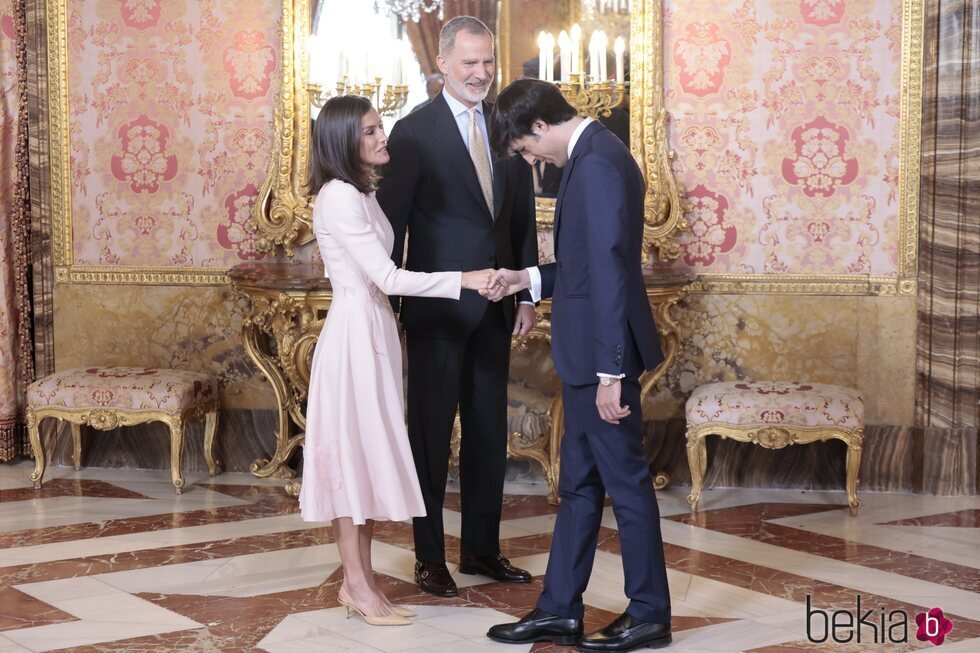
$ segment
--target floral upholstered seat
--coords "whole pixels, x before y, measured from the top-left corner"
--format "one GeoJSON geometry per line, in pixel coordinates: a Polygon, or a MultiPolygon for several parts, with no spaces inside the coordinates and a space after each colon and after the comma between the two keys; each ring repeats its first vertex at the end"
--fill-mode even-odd
{"type": "Polygon", "coordinates": [[[696,389],[686,404],[686,418],[688,426],[706,423],[722,423],[734,426],[756,426],[779,425],[802,427],[835,427],[854,430],[863,426],[863,403],[858,393],[850,388],[826,384],[791,382],[726,382],[706,385],[696,389]]]}
{"type": "Polygon", "coordinates": [[[688,499],[692,509],[697,508],[707,464],[706,436],[714,435],[757,444],[770,449],[780,449],[789,445],[834,439],[842,440],[847,444],[846,487],[851,512],[855,515],[859,504],[856,493],[863,435],[864,417],[863,402],[858,392],[846,387],[826,384],[799,382],[758,382],[744,381],[707,384],[696,389],[686,403],[687,439],[688,458],[692,480],[692,489],[688,499]]]}
{"type": "Polygon", "coordinates": [[[206,418],[204,455],[211,475],[218,474],[220,464],[214,459],[214,439],[216,431],[218,405],[218,385],[214,379],[204,374],[180,370],[136,367],[88,367],[61,371],[31,383],[27,393],[27,419],[30,438],[35,456],[35,471],[30,475],[35,487],[40,487],[47,462],[39,429],[39,422],[48,416],[71,422],[73,439],[73,462],[76,469],[80,469],[81,459],[80,426],[84,424],[100,430],[105,430],[152,421],[163,421],[169,425],[171,433],[171,469],[174,486],[179,494],[183,486],[181,463],[185,423],[192,419],[206,418]]]}
{"type": "Polygon", "coordinates": [[[75,408],[91,408],[158,411],[176,413],[188,406],[214,399],[217,395],[217,385],[215,380],[204,374],[177,370],[127,367],[90,367],[57,372],[31,384],[28,393],[28,400],[35,408],[55,406],[75,408]]]}

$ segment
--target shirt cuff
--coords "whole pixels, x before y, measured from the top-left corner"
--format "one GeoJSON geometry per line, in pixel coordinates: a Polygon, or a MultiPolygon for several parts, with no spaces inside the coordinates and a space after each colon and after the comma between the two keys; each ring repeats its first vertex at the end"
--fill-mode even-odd
{"type": "Polygon", "coordinates": [[[619,374],[597,373],[597,376],[601,378],[605,377],[612,378],[621,379],[625,378],[626,374],[619,374]]]}
{"type": "Polygon", "coordinates": [[[533,302],[537,303],[541,301],[542,286],[541,275],[537,266],[527,268],[530,280],[530,289],[529,289],[533,302]]]}
{"type": "Polygon", "coordinates": [[[533,306],[535,305],[533,301],[519,301],[521,302],[517,302],[521,305],[528,305],[533,306]]]}

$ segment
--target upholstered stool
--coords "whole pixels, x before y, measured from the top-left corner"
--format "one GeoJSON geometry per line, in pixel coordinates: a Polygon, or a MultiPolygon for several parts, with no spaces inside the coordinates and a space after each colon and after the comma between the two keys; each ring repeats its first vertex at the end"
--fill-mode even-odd
{"type": "Polygon", "coordinates": [[[705,439],[709,434],[754,443],[769,449],[780,449],[793,444],[803,444],[837,438],[847,443],[846,474],[846,491],[851,514],[855,515],[858,509],[857,488],[863,433],[863,401],[855,390],[835,385],[793,382],[725,382],[698,387],[686,403],[687,439],[688,460],[692,479],[692,488],[688,500],[692,510],[696,510],[702,488],[707,462],[705,439]]]}
{"type": "Polygon", "coordinates": [[[214,459],[214,441],[217,424],[218,390],[216,381],[205,374],[167,369],[116,367],[94,367],[58,372],[32,383],[27,392],[27,420],[30,440],[35,456],[35,469],[31,476],[35,488],[40,488],[46,464],[46,458],[39,430],[39,422],[49,416],[70,422],[72,426],[74,469],[79,470],[81,462],[80,426],[84,424],[102,430],[161,420],[169,425],[171,436],[171,467],[173,483],[179,495],[184,484],[181,468],[185,424],[188,420],[205,418],[204,454],[211,476],[218,474],[220,463],[214,459]]]}

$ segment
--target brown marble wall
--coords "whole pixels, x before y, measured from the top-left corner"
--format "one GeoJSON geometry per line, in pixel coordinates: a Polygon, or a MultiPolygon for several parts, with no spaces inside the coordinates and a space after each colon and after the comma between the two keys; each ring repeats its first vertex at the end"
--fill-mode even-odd
{"type": "Polygon", "coordinates": [[[922,155],[920,204],[919,328],[917,354],[918,385],[915,422],[924,427],[976,430],[980,423],[980,341],[977,337],[980,314],[980,130],[980,53],[977,36],[980,31],[980,3],[975,0],[927,1],[923,86],[922,155]]]}

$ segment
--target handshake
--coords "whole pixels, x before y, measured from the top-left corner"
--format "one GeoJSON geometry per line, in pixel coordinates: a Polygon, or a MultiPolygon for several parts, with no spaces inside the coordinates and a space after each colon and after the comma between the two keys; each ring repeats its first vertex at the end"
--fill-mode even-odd
{"type": "Polygon", "coordinates": [[[530,287],[530,276],[527,270],[491,269],[462,272],[462,287],[467,289],[476,290],[483,296],[495,302],[519,291],[530,287]]]}

